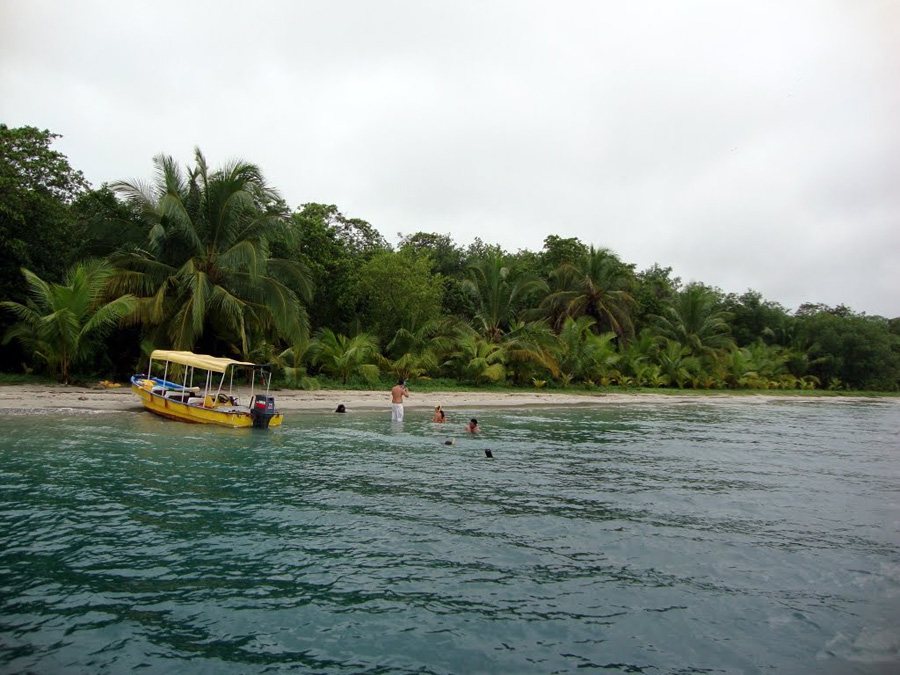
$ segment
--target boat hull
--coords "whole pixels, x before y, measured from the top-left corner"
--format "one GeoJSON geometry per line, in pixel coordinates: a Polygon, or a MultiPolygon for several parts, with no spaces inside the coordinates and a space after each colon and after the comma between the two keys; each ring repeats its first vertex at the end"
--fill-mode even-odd
{"type": "MultiPolygon", "coordinates": [[[[249,410],[239,410],[208,408],[170,399],[165,396],[154,393],[139,380],[132,380],[132,392],[139,397],[144,408],[156,414],[166,418],[189,423],[214,425],[232,428],[253,428],[253,421],[249,410]]],[[[280,426],[283,420],[282,413],[276,413],[271,419],[268,426],[280,426]]]]}

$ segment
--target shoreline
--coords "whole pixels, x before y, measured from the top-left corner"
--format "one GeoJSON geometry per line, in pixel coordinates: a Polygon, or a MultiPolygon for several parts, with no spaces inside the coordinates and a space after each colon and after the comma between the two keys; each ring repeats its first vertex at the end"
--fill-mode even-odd
{"type": "MultiPolygon", "coordinates": [[[[765,403],[775,401],[815,402],[819,401],[900,401],[892,397],[846,396],[833,397],[774,394],[748,394],[720,392],[658,394],[654,393],[623,393],[571,394],[560,392],[430,392],[417,393],[414,389],[405,405],[407,409],[425,410],[440,405],[447,410],[458,409],[517,407],[594,406],[629,404],[739,403],[765,403]]],[[[51,384],[33,385],[0,385],[0,414],[62,410],[78,412],[140,412],[143,407],[127,385],[119,388],[83,387],[51,384]]],[[[316,412],[333,411],[341,402],[350,410],[389,410],[390,396],[388,391],[330,390],[273,390],[278,409],[284,412],[316,412]]]]}

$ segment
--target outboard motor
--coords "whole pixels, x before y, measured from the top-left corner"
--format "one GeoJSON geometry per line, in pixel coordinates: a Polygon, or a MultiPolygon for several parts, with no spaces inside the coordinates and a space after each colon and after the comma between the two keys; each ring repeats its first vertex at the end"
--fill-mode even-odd
{"type": "Polygon", "coordinates": [[[262,394],[258,394],[253,397],[250,408],[250,415],[253,423],[253,427],[264,429],[268,427],[271,420],[276,414],[274,397],[262,394]]]}

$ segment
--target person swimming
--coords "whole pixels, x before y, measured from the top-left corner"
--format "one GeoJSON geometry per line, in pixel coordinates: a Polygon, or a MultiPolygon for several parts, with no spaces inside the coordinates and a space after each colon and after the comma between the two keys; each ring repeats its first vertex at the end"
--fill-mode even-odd
{"type": "Polygon", "coordinates": [[[347,410],[344,404],[338,404],[337,409],[336,408],[335,413],[345,413],[348,411],[347,410]]]}
{"type": "Polygon", "coordinates": [[[478,426],[478,422],[476,418],[471,418],[470,421],[465,430],[468,432],[473,434],[481,432],[481,428],[478,426]]]}

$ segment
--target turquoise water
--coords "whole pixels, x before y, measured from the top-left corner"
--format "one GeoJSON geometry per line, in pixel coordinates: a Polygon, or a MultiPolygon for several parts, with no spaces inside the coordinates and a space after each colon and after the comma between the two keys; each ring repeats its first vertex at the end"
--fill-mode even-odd
{"type": "Polygon", "coordinates": [[[445,429],[429,423],[430,412],[409,410],[402,426],[389,422],[389,413],[294,414],[281,429],[230,431],[181,424],[144,414],[0,415],[0,671],[12,673],[117,673],[139,668],[148,673],[322,672],[326,673],[627,672],[660,673],[888,673],[900,663],[900,406],[897,401],[670,403],[559,409],[454,411],[445,429]],[[462,425],[475,412],[485,431],[479,438],[464,437],[462,425]]]}

